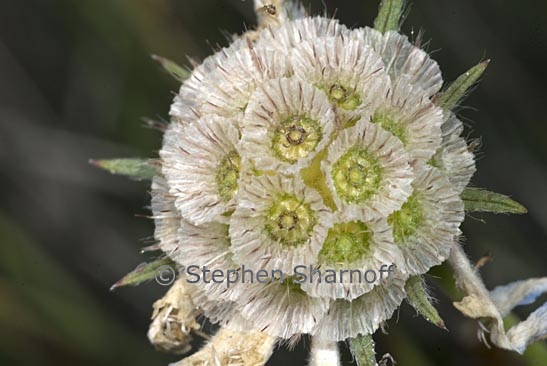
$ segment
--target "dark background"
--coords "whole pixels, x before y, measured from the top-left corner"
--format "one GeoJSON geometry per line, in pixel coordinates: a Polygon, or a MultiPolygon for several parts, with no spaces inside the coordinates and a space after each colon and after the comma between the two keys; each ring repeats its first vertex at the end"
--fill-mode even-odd
{"type": "MultiPolygon", "coordinates": [[[[152,303],[166,291],[154,282],[109,293],[110,285],[150,256],[139,254],[140,248],[151,242],[152,222],[138,215],[147,215],[148,185],[109,175],[88,165],[88,158],[155,157],[161,144],[161,134],[144,127],[141,117],[166,118],[169,105],[178,84],[152,61],[149,54],[159,54],[187,65],[186,54],[202,59],[211,53],[211,45],[227,45],[222,32],[239,33],[254,24],[251,1],[227,0],[0,0],[0,365],[163,365],[181,358],[156,352],[146,338],[152,303]]],[[[481,83],[460,112],[470,137],[483,139],[474,185],[509,194],[529,208],[527,216],[474,215],[465,219],[466,249],[473,261],[490,252],[495,259],[481,271],[489,287],[519,279],[546,275],[547,187],[547,3],[543,0],[514,1],[502,0],[416,0],[402,29],[408,34],[424,29],[429,50],[441,65],[445,80],[450,81],[485,57],[493,59],[481,83]]],[[[477,341],[475,322],[465,318],[453,308],[449,272],[441,266],[428,279],[450,332],[440,330],[419,318],[411,307],[405,304],[389,324],[389,336],[377,335],[379,352],[390,352],[402,366],[453,365],[547,365],[546,343],[535,344],[522,358],[505,351],[488,349],[477,341]]],[[[376,14],[377,0],[326,0],[328,11],[349,26],[371,25],[376,14]]],[[[304,365],[308,341],[292,353],[276,353],[269,364],[304,365]]],[[[323,10],[322,2],[314,0],[310,4],[315,13],[323,10]]],[[[525,317],[528,307],[514,315],[525,317]]]]}

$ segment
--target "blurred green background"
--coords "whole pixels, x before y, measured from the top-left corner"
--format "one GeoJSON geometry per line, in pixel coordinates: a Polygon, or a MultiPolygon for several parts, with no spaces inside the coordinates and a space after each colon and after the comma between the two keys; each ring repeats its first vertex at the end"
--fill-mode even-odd
{"type": "MultiPolygon", "coordinates": [[[[145,338],[153,302],[167,290],[154,282],[109,293],[109,286],[150,256],[139,254],[140,248],[151,242],[152,222],[140,216],[148,214],[148,185],[113,176],[88,166],[88,158],[155,157],[162,141],[158,132],[145,128],[142,117],[167,118],[168,106],[179,85],[149,58],[155,53],[185,64],[187,54],[203,60],[216,44],[226,45],[225,33],[240,33],[255,22],[250,0],[0,0],[0,365],[166,365],[181,357],[157,353],[145,338]]],[[[424,31],[429,50],[441,65],[445,80],[451,80],[485,57],[493,60],[481,83],[460,111],[470,138],[483,137],[474,185],[509,194],[529,208],[528,216],[472,215],[464,223],[466,250],[474,261],[489,252],[495,259],[481,270],[488,287],[514,280],[547,275],[547,67],[547,3],[543,0],[514,1],[500,0],[415,0],[403,28],[408,35],[424,31]]],[[[541,343],[531,348],[523,357],[486,347],[476,339],[477,324],[452,308],[446,268],[437,268],[428,279],[450,332],[441,331],[418,317],[406,303],[389,324],[389,336],[378,335],[378,352],[390,352],[402,366],[455,365],[547,365],[547,348],[541,343]]],[[[371,25],[376,13],[377,0],[307,1],[313,12],[321,12],[325,6],[348,26],[371,25]]],[[[310,341],[304,341],[293,353],[277,352],[269,364],[304,365],[310,341]]],[[[514,316],[526,317],[526,308],[514,316]]]]}

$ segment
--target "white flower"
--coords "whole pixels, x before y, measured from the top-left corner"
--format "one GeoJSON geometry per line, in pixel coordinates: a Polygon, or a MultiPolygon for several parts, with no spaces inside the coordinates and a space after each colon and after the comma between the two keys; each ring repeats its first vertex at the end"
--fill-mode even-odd
{"type": "Polygon", "coordinates": [[[329,304],[329,299],[320,297],[311,297],[301,289],[300,284],[294,282],[294,278],[286,277],[282,283],[278,281],[265,284],[255,282],[249,285],[242,298],[237,301],[241,306],[241,314],[247,319],[253,323],[255,327],[271,335],[287,339],[292,337],[311,332],[327,311],[329,304]]]}
{"type": "Polygon", "coordinates": [[[335,114],[323,92],[296,78],[270,80],[261,85],[254,93],[247,107],[242,124],[242,137],[239,147],[240,152],[254,162],[256,169],[270,171],[297,172],[302,168],[308,166],[313,157],[326,146],[330,140],[336,121],[335,114]]]}
{"type": "MultiPolygon", "coordinates": [[[[217,298],[210,296],[203,290],[199,284],[190,284],[194,289],[191,294],[191,299],[194,304],[197,311],[204,315],[213,323],[217,323],[222,326],[230,329],[234,331],[247,331],[253,328],[252,323],[241,316],[239,304],[234,301],[217,298]]],[[[186,280],[187,276],[184,276],[184,280],[186,280]]]]}
{"type": "Polygon", "coordinates": [[[181,216],[177,211],[175,205],[175,197],[169,194],[167,182],[164,177],[158,175],[154,177],[151,187],[151,208],[155,226],[154,237],[160,249],[173,259],[176,260],[177,254],[179,250],[179,241],[178,232],[181,216]]]}
{"type": "Polygon", "coordinates": [[[401,142],[395,137],[377,125],[362,119],[353,127],[343,130],[335,141],[329,146],[327,158],[322,162],[321,167],[339,209],[350,216],[366,220],[376,214],[385,217],[401,207],[412,192],[411,184],[413,176],[409,163],[409,156],[401,142]]]}
{"type": "Polygon", "coordinates": [[[388,220],[393,229],[393,235],[396,243],[402,251],[405,264],[404,270],[413,275],[425,273],[433,266],[440,264],[447,259],[453,244],[460,234],[459,227],[464,218],[463,203],[447,178],[440,173],[437,169],[426,165],[419,165],[415,168],[416,178],[413,182],[414,191],[407,201],[403,205],[401,209],[391,215],[388,220]]]}
{"type": "Polygon", "coordinates": [[[269,27],[260,32],[257,37],[257,44],[262,47],[269,49],[281,54],[289,55],[294,47],[305,41],[316,39],[320,37],[334,37],[343,34],[348,34],[349,30],[345,26],[340,24],[336,19],[320,17],[305,17],[294,21],[285,23],[282,27],[269,27]]]}
{"type": "Polygon", "coordinates": [[[437,167],[448,176],[454,188],[458,194],[462,192],[469,182],[476,170],[475,163],[475,158],[464,138],[460,137],[463,132],[463,123],[458,119],[454,113],[450,112],[446,114],[442,127],[442,145],[432,159],[432,164],[437,167]]]}
{"type": "MultiPolygon", "coordinates": [[[[462,136],[462,124],[438,97],[443,82],[438,65],[429,55],[398,32],[366,28],[350,30],[332,19],[303,17],[299,6],[279,0],[270,2],[255,0],[259,26],[203,61],[183,84],[171,108],[172,123],[166,132],[161,152],[161,175],[153,179],[152,206],[158,246],[182,267],[222,271],[222,282],[200,280],[184,288],[184,300],[193,304],[184,308],[184,319],[192,325],[198,312],[222,327],[215,339],[182,365],[206,365],[263,364],[277,338],[293,342],[305,333],[314,337],[313,365],[336,365],[339,355],[335,342],[373,333],[390,317],[406,296],[405,282],[411,275],[414,280],[447,259],[458,241],[465,210],[460,196],[475,171],[474,157],[462,136]],[[255,358],[246,359],[244,346],[257,353],[255,358]],[[228,283],[229,272],[238,273],[235,282],[228,283]],[[250,338],[248,344],[233,337],[250,338]]],[[[409,300],[420,291],[408,286],[409,300]]]]}
{"type": "Polygon", "coordinates": [[[401,252],[393,243],[393,239],[391,229],[384,218],[378,218],[373,221],[364,222],[356,220],[341,219],[339,214],[330,230],[324,242],[315,268],[321,272],[322,277],[321,282],[316,278],[307,281],[302,284],[302,289],[314,296],[351,300],[369,291],[382,280],[381,275],[385,281],[387,274],[379,272],[382,266],[387,267],[391,265],[401,268],[401,252]],[[336,273],[337,280],[333,283],[326,282],[326,273],[336,273]],[[345,274],[339,275],[343,278],[338,277],[341,270],[347,270],[345,274]],[[359,271],[351,274],[355,270],[359,271]]]}
{"type": "Polygon", "coordinates": [[[240,157],[235,148],[239,139],[239,135],[233,121],[213,115],[207,115],[196,123],[188,125],[172,124],[165,136],[164,145],[160,153],[163,162],[162,171],[168,182],[170,192],[175,198],[175,205],[183,217],[194,224],[200,224],[213,221],[227,221],[223,214],[235,208],[234,196],[238,189],[238,184],[240,173],[240,157]]]}
{"type": "MultiPolygon", "coordinates": [[[[272,78],[278,78],[286,75],[288,71],[288,66],[283,55],[256,46],[248,39],[237,42],[240,46],[227,48],[222,51],[226,53],[225,60],[210,72],[206,78],[202,79],[199,88],[200,94],[197,100],[201,102],[194,108],[202,114],[212,113],[228,117],[232,117],[244,111],[249,99],[257,85],[272,78]]],[[[192,99],[190,103],[195,103],[196,99],[192,99]]]]}
{"type": "Polygon", "coordinates": [[[208,57],[200,64],[193,69],[191,75],[184,82],[181,86],[178,93],[175,97],[170,109],[170,115],[173,121],[184,124],[197,121],[201,116],[201,105],[206,102],[209,91],[209,85],[215,80],[211,78],[212,73],[222,65],[230,60],[231,55],[238,50],[244,47],[244,39],[234,41],[229,47],[223,49],[208,57]]]}
{"type": "Polygon", "coordinates": [[[390,83],[389,78],[383,71],[384,66],[380,58],[370,47],[355,39],[342,35],[335,37],[322,37],[303,42],[293,49],[290,58],[295,75],[323,90],[328,96],[330,101],[340,109],[340,126],[350,123],[351,119],[364,113],[370,108],[376,106],[380,98],[387,92],[390,83]]]}
{"type": "Polygon", "coordinates": [[[178,121],[191,122],[204,115],[211,113],[227,117],[233,117],[243,111],[252,93],[258,84],[272,78],[285,76],[288,70],[288,66],[283,56],[273,51],[254,46],[250,39],[245,39],[236,40],[230,47],[223,49],[206,59],[189,80],[182,85],[170,112],[171,117],[178,121]]]}
{"type": "Polygon", "coordinates": [[[372,334],[377,330],[381,323],[391,318],[392,314],[399,306],[406,295],[404,288],[405,281],[393,275],[390,282],[381,284],[365,294],[351,301],[340,299],[332,301],[328,312],[312,331],[311,334],[315,337],[326,340],[340,341],[360,335],[372,334]]]}
{"type": "Polygon", "coordinates": [[[394,31],[389,31],[383,34],[375,29],[366,27],[362,29],[357,29],[352,32],[352,36],[372,46],[375,51],[380,55],[385,65],[386,70],[395,82],[402,76],[409,77],[412,85],[422,90],[425,96],[432,96],[438,92],[441,88],[443,83],[441,72],[437,63],[431,59],[428,53],[409,42],[407,37],[394,31]]]}
{"type": "Polygon", "coordinates": [[[443,121],[443,112],[441,108],[437,107],[414,86],[410,82],[409,78],[405,75],[394,81],[385,98],[372,115],[371,120],[398,138],[403,144],[413,160],[418,159],[425,162],[430,159],[441,145],[441,125],[443,121]]]}
{"type": "Polygon", "coordinates": [[[232,300],[236,297],[241,285],[240,281],[231,281],[229,286],[226,277],[229,270],[234,271],[238,271],[240,266],[233,260],[228,225],[215,222],[205,224],[198,226],[192,224],[183,219],[180,221],[178,233],[180,246],[184,247],[184,251],[179,251],[178,255],[172,256],[177,262],[189,269],[201,271],[204,266],[208,272],[208,277],[200,279],[195,285],[201,288],[207,297],[213,300],[232,300]],[[223,280],[212,281],[212,273],[216,271],[223,275],[223,280]]]}
{"type": "Polygon", "coordinates": [[[272,271],[279,270],[290,275],[294,273],[294,267],[298,265],[307,266],[314,263],[331,223],[331,211],[325,207],[320,196],[314,190],[304,185],[298,178],[287,178],[279,175],[273,176],[263,175],[259,177],[251,177],[243,183],[238,198],[239,204],[231,218],[230,225],[230,235],[232,242],[232,249],[235,261],[255,271],[262,270],[272,271]]]}

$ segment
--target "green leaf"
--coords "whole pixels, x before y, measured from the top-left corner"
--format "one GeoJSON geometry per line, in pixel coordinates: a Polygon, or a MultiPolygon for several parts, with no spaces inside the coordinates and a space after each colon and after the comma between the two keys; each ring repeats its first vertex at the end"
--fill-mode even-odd
{"type": "Polygon", "coordinates": [[[145,159],[131,158],[124,158],[122,159],[110,159],[98,160],[92,159],[88,162],[97,167],[106,170],[113,174],[124,175],[136,180],[151,180],[157,173],[155,167],[151,165],[149,160],[145,159]]]}
{"type": "Polygon", "coordinates": [[[444,322],[431,302],[423,281],[421,276],[411,276],[405,285],[405,290],[408,296],[408,300],[413,307],[418,311],[418,313],[428,321],[440,328],[447,329],[444,322]]]}
{"type": "Polygon", "coordinates": [[[503,213],[524,214],[528,212],[526,208],[521,204],[502,194],[496,193],[481,189],[473,188],[466,188],[461,195],[462,200],[463,200],[466,212],[480,212],[503,213]]]}
{"type": "Polygon", "coordinates": [[[152,55],[152,59],[157,62],[173,77],[177,80],[181,82],[185,80],[190,77],[191,72],[185,69],[174,62],[166,58],[156,55],[152,55]]]}
{"type": "Polygon", "coordinates": [[[351,351],[355,359],[358,366],[377,366],[376,360],[375,343],[370,334],[366,336],[360,336],[355,338],[351,338],[350,341],[351,351]]]}
{"type": "Polygon", "coordinates": [[[489,64],[490,60],[485,60],[458,77],[437,99],[437,105],[446,110],[450,110],[455,107],[460,100],[467,94],[469,89],[473,86],[484,72],[489,64]]]}
{"type": "Polygon", "coordinates": [[[143,263],[138,266],[131,272],[126,275],[121,279],[111,286],[110,290],[112,291],[119,287],[128,286],[128,285],[135,286],[150,280],[154,278],[158,268],[164,266],[168,266],[175,267],[175,264],[169,257],[165,257],[149,263],[143,263]]]}
{"type": "Polygon", "coordinates": [[[382,0],[379,7],[379,12],[374,22],[374,28],[382,33],[392,30],[398,31],[399,25],[403,10],[404,0],[382,0]]]}

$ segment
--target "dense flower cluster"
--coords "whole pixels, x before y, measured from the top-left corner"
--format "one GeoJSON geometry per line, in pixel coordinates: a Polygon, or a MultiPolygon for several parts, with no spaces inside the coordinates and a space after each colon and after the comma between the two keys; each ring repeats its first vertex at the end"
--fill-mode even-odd
{"type": "Polygon", "coordinates": [[[243,37],[203,61],[182,86],[171,108],[172,122],[165,133],[161,156],[161,175],[155,178],[152,189],[152,207],[156,224],[155,234],[162,250],[182,266],[198,265],[221,270],[245,268],[283,271],[289,279],[282,283],[239,283],[229,288],[224,284],[198,282],[194,285],[193,300],[209,318],[233,329],[256,329],[285,340],[306,333],[331,342],[374,332],[406,298],[405,282],[410,276],[422,274],[447,259],[452,245],[459,238],[464,211],[460,195],[475,171],[474,158],[461,134],[463,125],[453,114],[435,105],[431,97],[438,93],[443,83],[439,67],[428,54],[395,31],[381,33],[371,28],[349,29],[332,19],[306,17],[268,26],[249,37],[243,37]],[[292,271],[297,264],[322,269],[379,269],[382,264],[396,264],[396,275],[391,281],[322,283],[295,283],[292,271]]]}

